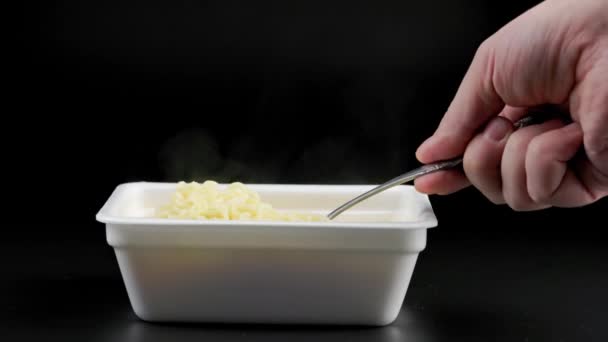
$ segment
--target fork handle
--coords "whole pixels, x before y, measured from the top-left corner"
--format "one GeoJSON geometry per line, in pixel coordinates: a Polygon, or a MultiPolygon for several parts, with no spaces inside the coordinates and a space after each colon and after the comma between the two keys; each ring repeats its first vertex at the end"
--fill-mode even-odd
{"type": "Polygon", "coordinates": [[[395,186],[403,184],[412,181],[421,176],[445,169],[447,169],[455,167],[462,163],[462,157],[449,160],[424,165],[396,177],[356,197],[345,203],[327,215],[328,219],[332,219],[344,211],[362,201],[377,194],[395,186]]]}

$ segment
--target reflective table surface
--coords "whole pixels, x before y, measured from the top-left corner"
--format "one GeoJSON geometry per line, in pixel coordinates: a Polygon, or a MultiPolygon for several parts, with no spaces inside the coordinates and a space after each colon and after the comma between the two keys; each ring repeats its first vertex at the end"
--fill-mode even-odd
{"type": "MultiPolygon", "coordinates": [[[[7,241],[1,252],[3,261],[1,336],[9,336],[4,341],[39,340],[80,341],[388,341],[608,341],[608,249],[603,239],[568,240],[564,234],[559,238],[525,237],[516,234],[492,237],[489,233],[481,237],[478,233],[446,234],[431,230],[426,248],[420,256],[400,314],[394,324],[384,327],[236,325],[208,324],[163,324],[142,322],[133,314],[112,249],[105,242],[105,237],[96,225],[98,232],[95,238],[77,239],[66,237],[14,237],[7,241]]],[[[457,229],[445,226],[440,229],[457,229]]]]}

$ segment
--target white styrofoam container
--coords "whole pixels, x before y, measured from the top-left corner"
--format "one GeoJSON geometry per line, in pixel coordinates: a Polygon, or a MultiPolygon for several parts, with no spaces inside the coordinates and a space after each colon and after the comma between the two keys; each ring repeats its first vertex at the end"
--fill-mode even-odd
{"type": "MultiPolygon", "coordinates": [[[[277,222],[209,220],[205,221],[154,218],[154,209],[169,199],[177,184],[169,183],[133,182],[119,185],[98,213],[96,219],[106,224],[107,242],[114,250],[133,310],[140,319],[148,321],[250,323],[387,325],[395,320],[401,308],[419,254],[426,246],[427,229],[438,224],[427,195],[416,192],[413,186],[400,186],[390,189],[355,206],[329,222],[277,222]]],[[[346,201],[372,187],[357,185],[314,185],[246,184],[277,209],[313,212],[325,214],[346,201]]]]}

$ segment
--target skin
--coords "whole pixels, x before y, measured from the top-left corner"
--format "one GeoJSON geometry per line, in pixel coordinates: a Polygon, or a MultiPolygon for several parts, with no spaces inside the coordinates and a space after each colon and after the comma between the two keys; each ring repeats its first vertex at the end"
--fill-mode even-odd
{"type": "Polygon", "coordinates": [[[608,195],[608,0],[547,0],[526,12],[505,26],[481,44],[452,102],[433,135],[418,148],[416,154],[419,162],[428,163],[464,155],[463,172],[455,170],[438,172],[418,179],[415,184],[418,191],[429,194],[450,194],[472,185],[493,203],[505,204],[517,211],[539,210],[550,207],[578,207],[588,205],[608,195]],[[571,123],[555,120],[514,130],[512,123],[525,115],[530,108],[548,104],[558,106],[570,115],[571,123]]]}

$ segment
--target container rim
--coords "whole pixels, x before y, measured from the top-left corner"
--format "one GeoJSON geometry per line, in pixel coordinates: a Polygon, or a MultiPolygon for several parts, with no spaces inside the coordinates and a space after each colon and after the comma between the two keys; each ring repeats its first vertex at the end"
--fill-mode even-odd
{"type": "MultiPolygon", "coordinates": [[[[145,226],[188,227],[192,228],[225,227],[243,228],[276,227],[303,228],[342,229],[347,228],[400,229],[426,229],[438,226],[438,221],[431,205],[428,195],[420,194],[420,211],[418,219],[405,221],[322,221],[316,222],[294,221],[239,220],[224,220],[218,219],[202,220],[178,219],[147,217],[125,217],[110,214],[110,209],[117,198],[123,194],[129,186],[145,184],[149,186],[162,187],[172,187],[177,183],[165,182],[150,182],[140,181],[122,183],[117,186],[95,216],[96,220],[102,223],[114,225],[145,226]]],[[[350,188],[364,189],[374,185],[348,184],[282,184],[276,183],[270,184],[252,183],[247,186],[264,187],[282,187],[287,186],[297,190],[313,187],[322,187],[329,190],[344,190],[350,188]]],[[[413,187],[409,185],[401,185],[394,188],[413,187]]]]}

